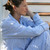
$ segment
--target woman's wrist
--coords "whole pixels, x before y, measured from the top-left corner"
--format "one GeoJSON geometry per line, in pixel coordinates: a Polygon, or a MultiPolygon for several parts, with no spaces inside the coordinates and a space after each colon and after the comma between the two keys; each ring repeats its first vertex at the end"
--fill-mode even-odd
{"type": "Polygon", "coordinates": [[[32,19],[35,14],[36,13],[34,13],[29,10],[27,11],[27,15],[31,17],[32,19]]]}

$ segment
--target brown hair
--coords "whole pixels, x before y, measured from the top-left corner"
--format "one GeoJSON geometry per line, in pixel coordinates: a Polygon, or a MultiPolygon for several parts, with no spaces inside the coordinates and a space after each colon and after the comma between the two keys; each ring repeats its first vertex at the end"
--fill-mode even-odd
{"type": "Polygon", "coordinates": [[[14,5],[17,7],[19,7],[19,6],[23,0],[8,0],[8,2],[4,5],[2,5],[6,8],[5,9],[10,11],[10,13],[13,13],[13,7],[11,6],[14,5]],[[12,2],[11,3],[11,1],[12,1],[12,2]],[[12,4],[12,5],[11,5],[11,4],[12,4]]]}

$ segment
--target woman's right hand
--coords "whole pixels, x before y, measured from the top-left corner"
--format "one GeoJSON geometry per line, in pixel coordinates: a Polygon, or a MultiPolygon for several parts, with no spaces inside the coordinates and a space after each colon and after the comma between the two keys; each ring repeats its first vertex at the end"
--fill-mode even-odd
{"type": "Polygon", "coordinates": [[[27,7],[27,15],[31,17],[32,19],[35,13],[31,12],[27,7]]]}

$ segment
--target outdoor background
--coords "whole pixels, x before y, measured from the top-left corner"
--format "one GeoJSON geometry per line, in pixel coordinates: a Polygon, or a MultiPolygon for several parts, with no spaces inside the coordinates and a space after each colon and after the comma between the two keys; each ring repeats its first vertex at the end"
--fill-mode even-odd
{"type": "MultiPolygon", "coordinates": [[[[50,9],[50,5],[46,5],[48,4],[44,5],[28,5],[28,8],[33,12],[37,12],[46,13],[50,13],[50,9]]],[[[8,1],[6,0],[0,0],[0,45],[1,47],[2,38],[1,34],[2,36],[1,30],[2,32],[1,25],[1,21],[8,16],[9,12],[7,11],[3,8],[3,4],[4,4],[8,1]]],[[[50,3],[50,0],[26,0],[27,2],[34,3],[50,3]]],[[[47,15],[42,15],[41,18],[45,21],[46,21],[50,22],[50,14],[49,15],[45,16],[47,15]]],[[[0,50],[1,50],[1,49],[0,48],[0,50]]]]}

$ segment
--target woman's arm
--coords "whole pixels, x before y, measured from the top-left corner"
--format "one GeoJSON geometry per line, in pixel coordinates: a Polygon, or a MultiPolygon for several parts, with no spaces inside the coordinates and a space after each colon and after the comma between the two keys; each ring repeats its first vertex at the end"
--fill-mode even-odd
{"type": "Polygon", "coordinates": [[[43,23],[37,26],[32,28],[32,27],[29,26],[27,27],[18,23],[13,23],[15,24],[11,25],[12,24],[7,22],[2,24],[2,28],[3,30],[2,31],[5,37],[13,37],[22,38],[33,37],[38,36],[44,32],[45,31],[49,29],[49,27],[47,23],[43,23]]]}
{"type": "MultiPolygon", "coordinates": [[[[32,22],[32,26],[36,26],[44,22],[44,21],[40,18],[39,14],[37,12],[36,14],[31,12],[29,9],[27,12],[27,15],[31,16],[30,17],[33,21],[33,22],[30,20],[26,20],[28,25],[28,22],[30,25],[32,22]],[[29,23],[29,22],[30,22],[31,23],[29,23]]],[[[47,22],[47,23],[50,27],[50,22],[46,21],[45,22],[47,22]]]]}
{"type": "Polygon", "coordinates": [[[43,21],[40,17],[38,13],[33,13],[28,9],[27,13],[31,18],[34,22],[36,24],[34,25],[38,25],[42,23],[43,23],[43,21]]]}
{"type": "MultiPolygon", "coordinates": [[[[37,25],[43,22],[43,21],[40,17],[38,13],[36,14],[37,13],[32,13],[28,8],[27,15],[31,16],[30,17],[37,25]]],[[[46,21],[44,22],[47,22],[50,27],[50,22],[46,21]]]]}

